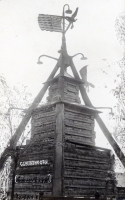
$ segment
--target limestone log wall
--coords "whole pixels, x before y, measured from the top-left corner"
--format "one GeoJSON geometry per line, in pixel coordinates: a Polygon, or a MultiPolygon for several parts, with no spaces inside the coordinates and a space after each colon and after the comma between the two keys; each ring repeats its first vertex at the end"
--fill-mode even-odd
{"type": "Polygon", "coordinates": [[[56,126],[55,117],[55,107],[50,105],[48,106],[44,106],[35,110],[33,113],[32,118],[31,125],[32,123],[32,130],[31,128],[32,134],[31,139],[34,141],[39,142],[47,139],[48,140],[54,140],[55,136],[55,124],[56,126]]]}
{"type": "MultiPolygon", "coordinates": [[[[64,86],[64,100],[67,101],[76,103],[80,103],[81,102],[79,96],[78,97],[79,93],[79,87],[77,83],[75,82],[73,83],[72,79],[69,83],[69,81],[65,81],[64,86]]],[[[47,98],[48,102],[59,100],[58,84],[56,81],[55,83],[50,86],[49,89],[49,96],[47,98]]]]}
{"type": "MultiPolygon", "coordinates": [[[[19,155],[16,172],[15,195],[16,193],[20,196],[21,194],[25,195],[26,194],[39,194],[39,192],[44,191],[44,194],[49,195],[53,194],[52,193],[52,179],[53,175],[54,157],[54,150],[55,128],[55,107],[50,105],[48,106],[44,106],[35,110],[33,113],[31,123],[32,123],[31,138],[30,143],[24,147],[23,148],[22,150],[20,147],[19,155]]],[[[12,181],[12,172],[10,177],[12,181]]],[[[10,191],[11,189],[11,183],[10,185],[10,191]]]]}
{"type": "MultiPolygon", "coordinates": [[[[63,193],[64,195],[89,196],[94,196],[94,195],[97,189],[101,195],[104,195],[106,186],[106,179],[108,176],[108,171],[112,172],[112,176],[111,179],[115,181],[115,178],[113,168],[113,159],[110,155],[110,151],[106,150],[102,150],[98,149],[95,146],[95,149],[87,148],[86,146],[68,142],[66,142],[66,144],[64,148],[64,152],[63,173],[64,173],[63,178],[64,176],[63,183],[63,193]]],[[[109,183],[108,188],[108,193],[109,195],[113,195],[113,185],[109,183]]]]}
{"type": "MultiPolygon", "coordinates": [[[[29,148],[27,147],[20,151],[20,153],[17,165],[15,181],[15,194],[21,195],[22,194],[34,194],[36,193],[38,195],[40,191],[44,191],[44,194],[49,195],[53,194],[52,193],[52,182],[53,168],[54,162],[53,164],[54,156],[54,151],[53,144],[52,142],[48,142],[46,143],[44,142],[40,144],[35,144],[30,146],[29,148]]],[[[12,179],[12,172],[10,178],[12,179]]],[[[11,184],[10,186],[10,191],[11,189],[11,184]]]]}
{"type": "Polygon", "coordinates": [[[94,145],[95,144],[95,140],[94,123],[94,119],[93,115],[86,112],[84,112],[80,110],[71,108],[67,106],[65,106],[65,110],[64,117],[65,118],[64,125],[64,136],[65,140],[70,139],[68,140],[73,139],[75,141],[79,141],[85,143],[83,144],[87,144],[94,145]]]}

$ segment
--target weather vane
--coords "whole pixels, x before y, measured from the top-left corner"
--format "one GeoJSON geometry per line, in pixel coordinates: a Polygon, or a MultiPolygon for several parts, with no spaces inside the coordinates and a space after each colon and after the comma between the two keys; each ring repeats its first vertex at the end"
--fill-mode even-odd
{"type": "MultiPolygon", "coordinates": [[[[63,11],[62,16],[53,15],[43,14],[39,14],[38,18],[38,22],[41,30],[44,31],[57,32],[61,32],[62,34],[62,44],[61,48],[58,52],[59,54],[60,52],[62,56],[60,63],[64,63],[61,66],[62,69],[64,64],[64,67],[63,74],[64,72],[69,65],[70,67],[70,63],[72,59],[73,58],[78,55],[79,55],[83,56],[81,58],[82,60],[86,60],[87,59],[82,53],[78,53],[72,56],[69,56],[67,52],[66,43],[65,34],[71,26],[71,30],[74,26],[74,24],[72,23],[76,22],[77,19],[76,18],[78,11],[78,6],[76,9],[74,13],[72,15],[72,11],[67,3],[63,7],[63,11]],[[67,21],[68,23],[68,24],[64,22],[67,21]],[[67,10],[64,9],[67,7],[67,10]]],[[[40,56],[39,56],[37,64],[42,64],[41,60],[40,62],[41,57],[46,57],[59,61],[59,59],[55,58],[51,56],[46,55],[42,55],[40,56]]]]}
{"type": "Polygon", "coordinates": [[[61,32],[64,36],[65,34],[70,27],[71,25],[71,29],[74,27],[73,24],[77,19],[74,18],[76,17],[78,12],[78,8],[77,7],[74,13],[72,15],[72,13],[72,9],[71,11],[70,8],[68,4],[65,4],[63,7],[63,11],[62,16],[53,15],[43,14],[39,14],[38,18],[38,22],[41,29],[42,31],[46,30],[45,31],[57,32],[61,32]],[[66,25],[65,21],[66,19],[69,23],[70,24],[66,25]],[[67,16],[64,14],[71,14],[71,16],[67,16]],[[65,8],[67,6],[68,8],[65,12],[65,8]]]}

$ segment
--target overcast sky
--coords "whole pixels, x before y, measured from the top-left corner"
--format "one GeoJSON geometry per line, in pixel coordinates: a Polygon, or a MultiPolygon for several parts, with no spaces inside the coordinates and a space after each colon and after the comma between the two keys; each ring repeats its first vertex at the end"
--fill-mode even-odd
{"type": "Polygon", "coordinates": [[[123,0],[52,0],[1,0],[0,3],[0,66],[1,71],[7,78],[10,84],[15,83],[19,81],[29,86],[32,91],[36,89],[36,94],[41,87],[42,82],[44,82],[56,63],[53,60],[44,58],[44,65],[37,65],[37,59],[41,54],[45,54],[57,57],[60,55],[56,52],[60,49],[61,41],[61,33],[52,33],[40,30],[37,19],[39,13],[61,15],[62,13],[62,8],[64,4],[68,3],[73,12],[75,11],[76,7],[79,7],[76,24],[74,22],[74,29],[68,31],[67,36],[67,45],[69,55],[73,55],[76,53],[81,52],[89,59],[86,61],[80,61],[79,57],[74,60],[78,70],[86,64],[90,64],[88,69],[91,82],[97,79],[98,73],[101,70],[96,70],[99,68],[105,67],[107,63],[111,63],[118,60],[122,57],[122,49],[117,40],[114,26],[116,18],[121,13],[124,11],[125,1],[123,0]],[[107,58],[106,63],[101,59],[107,58]]]}
{"type": "MultiPolygon", "coordinates": [[[[115,86],[113,84],[117,69],[116,62],[123,57],[123,50],[116,37],[115,27],[114,27],[116,18],[125,10],[125,0],[0,0],[0,73],[4,75],[11,86],[19,82],[27,86],[34,96],[38,93],[42,86],[42,83],[45,82],[56,63],[54,60],[43,58],[44,65],[38,65],[37,62],[39,55],[45,54],[59,58],[59,54],[56,52],[60,49],[61,43],[61,33],[53,33],[40,30],[38,23],[38,15],[43,14],[62,15],[62,11],[63,5],[68,3],[70,5],[70,9],[74,12],[76,7],[80,7],[76,18],[78,19],[74,24],[74,28],[69,30],[66,35],[68,54],[73,55],[80,52],[84,54],[88,59],[86,61],[80,60],[79,56],[74,59],[75,64],[78,71],[85,65],[89,65],[88,70],[88,80],[95,85],[95,89],[91,89],[89,95],[92,101],[95,106],[107,106],[112,107],[114,99],[109,95],[109,91],[115,86]]],[[[99,138],[103,137],[100,133],[99,138]]]]}

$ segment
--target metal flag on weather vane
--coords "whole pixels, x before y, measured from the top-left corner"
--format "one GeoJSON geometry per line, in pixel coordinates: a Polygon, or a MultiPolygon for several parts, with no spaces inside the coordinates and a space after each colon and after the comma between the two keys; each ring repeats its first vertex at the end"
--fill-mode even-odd
{"type": "Polygon", "coordinates": [[[43,14],[39,14],[38,18],[38,22],[41,30],[44,30],[54,32],[52,31],[57,32],[62,32],[61,21],[62,23],[62,16],[51,15],[43,14]]]}
{"type": "Polygon", "coordinates": [[[73,24],[77,19],[74,18],[76,17],[78,12],[78,8],[76,8],[75,12],[70,16],[65,16],[65,13],[69,15],[70,14],[73,12],[71,11],[68,4],[65,4],[63,7],[63,15],[61,16],[53,15],[43,14],[39,14],[38,18],[38,22],[41,30],[44,31],[44,30],[46,31],[55,32],[59,32],[63,33],[63,35],[66,33],[70,26],[71,26],[71,30],[74,27],[73,24]],[[68,10],[65,11],[65,6],[68,6],[68,10]],[[68,25],[65,23],[65,19],[67,20],[69,24],[68,25]]]}
{"type": "Polygon", "coordinates": [[[85,82],[85,86],[87,87],[91,86],[90,87],[94,88],[95,86],[91,83],[87,81],[87,66],[89,65],[87,65],[82,68],[81,69],[80,71],[79,71],[83,81],[85,82]]]}

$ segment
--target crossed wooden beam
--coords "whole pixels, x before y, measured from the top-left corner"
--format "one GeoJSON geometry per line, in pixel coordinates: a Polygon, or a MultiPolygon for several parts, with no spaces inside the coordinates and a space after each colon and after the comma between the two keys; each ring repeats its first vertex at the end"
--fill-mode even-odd
{"type": "MultiPolygon", "coordinates": [[[[54,59],[58,61],[55,67],[48,78],[43,87],[38,94],[29,108],[26,113],[20,124],[15,133],[10,140],[10,141],[7,148],[4,150],[0,158],[0,170],[2,169],[6,160],[9,156],[12,156],[12,152],[13,152],[20,137],[30,119],[31,118],[33,109],[37,108],[38,105],[42,99],[45,93],[49,86],[49,82],[55,75],[60,66],[61,69],[61,64],[62,54],[61,52],[59,59],[54,59]]],[[[125,156],[119,146],[114,139],[104,123],[98,114],[94,114],[94,116],[97,122],[105,136],[114,150],[116,154],[120,160],[124,167],[125,167],[125,156]]],[[[66,58],[67,61],[68,59],[68,63],[71,68],[71,69],[76,80],[81,81],[80,77],[73,62],[73,57],[76,55],[72,56],[69,56],[67,53],[66,58]]],[[[82,98],[86,106],[88,106],[94,108],[87,94],[83,84],[79,84],[79,86],[82,98]]],[[[47,56],[47,57],[52,58],[51,56],[47,56]]],[[[81,54],[80,52],[79,54],[81,54]]]]}

